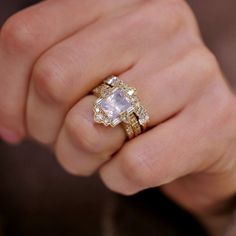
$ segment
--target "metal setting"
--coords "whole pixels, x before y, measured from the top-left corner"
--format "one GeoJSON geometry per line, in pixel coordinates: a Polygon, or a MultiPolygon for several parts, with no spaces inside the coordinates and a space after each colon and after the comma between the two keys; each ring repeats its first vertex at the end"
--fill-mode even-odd
{"type": "Polygon", "coordinates": [[[129,138],[130,139],[144,132],[146,128],[149,121],[149,116],[146,110],[138,98],[136,89],[127,85],[121,80],[115,76],[109,76],[104,82],[93,90],[93,94],[98,97],[94,105],[94,119],[96,123],[100,123],[106,126],[110,126],[114,127],[122,123],[123,126],[129,138]]]}

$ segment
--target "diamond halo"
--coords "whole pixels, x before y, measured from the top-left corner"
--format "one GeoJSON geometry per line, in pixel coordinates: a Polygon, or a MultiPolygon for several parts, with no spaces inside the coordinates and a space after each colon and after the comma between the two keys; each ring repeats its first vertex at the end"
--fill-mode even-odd
{"type": "Polygon", "coordinates": [[[98,96],[98,97],[94,105],[94,119],[96,123],[100,123],[106,126],[110,126],[114,127],[122,123],[130,123],[130,115],[135,115],[138,123],[144,129],[149,121],[149,117],[147,112],[143,105],[141,105],[140,101],[137,95],[137,92],[135,88],[131,87],[126,84],[116,76],[110,76],[100,85],[94,89],[94,94],[98,96]]]}

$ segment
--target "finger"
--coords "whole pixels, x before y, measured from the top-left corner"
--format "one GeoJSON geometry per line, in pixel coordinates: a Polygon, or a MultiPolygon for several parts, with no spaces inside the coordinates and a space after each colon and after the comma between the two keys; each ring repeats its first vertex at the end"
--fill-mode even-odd
{"type": "MultiPolygon", "coordinates": [[[[9,19],[2,28],[0,38],[0,72],[1,76],[0,97],[0,135],[9,141],[15,141],[21,138],[25,134],[24,123],[24,119],[25,101],[27,92],[28,82],[32,67],[35,61],[42,53],[53,45],[94,21],[104,12],[111,10],[113,4],[108,4],[101,0],[99,5],[95,3],[98,2],[93,0],[85,1],[76,1],[72,0],[64,1],[63,0],[55,1],[45,1],[20,12],[9,19]]],[[[120,6],[124,4],[123,2],[115,5],[120,6]]]]}
{"type": "Polygon", "coordinates": [[[115,34],[111,40],[110,32],[112,25],[102,24],[100,27],[91,27],[56,46],[40,58],[33,71],[27,108],[27,125],[31,136],[40,141],[46,143],[51,143],[55,138],[64,118],[65,114],[74,103],[86,94],[96,85],[97,81],[114,72],[119,73],[126,70],[133,64],[136,54],[132,53],[128,47],[128,43],[122,46],[123,42],[113,43],[116,37],[115,34]],[[122,57],[122,61],[116,59],[122,57]]]}
{"type": "MultiPolygon", "coordinates": [[[[165,59],[169,62],[163,65],[159,65],[155,59],[157,57],[156,53],[151,54],[147,57],[145,57],[130,70],[125,73],[121,74],[120,78],[128,84],[137,89],[139,98],[144,105],[148,112],[150,117],[150,121],[147,127],[153,127],[176,115],[201,92],[203,88],[208,82],[214,72],[216,64],[216,59],[208,51],[208,50],[197,44],[198,45],[191,45],[189,48],[174,55],[171,54],[165,59]],[[200,70],[202,74],[198,74],[200,70]]],[[[169,54],[165,51],[167,56],[169,54]]],[[[165,58],[165,56],[161,57],[159,58],[165,58]]]]}
{"type": "Polygon", "coordinates": [[[55,150],[58,160],[67,171],[73,174],[86,176],[95,172],[99,166],[109,159],[112,154],[120,147],[125,139],[125,132],[119,127],[114,128],[102,126],[94,123],[92,110],[94,101],[96,98],[93,96],[87,96],[75,105],[72,110],[68,114],[66,120],[55,145],[55,150]]]}
{"type": "Polygon", "coordinates": [[[148,41],[150,46],[159,43],[159,49],[166,41],[166,37],[178,26],[172,21],[165,29],[162,25],[164,20],[164,16],[160,17],[157,28],[160,24],[160,35],[153,34],[153,25],[156,18],[156,12],[153,8],[149,6],[149,17],[145,21],[143,16],[147,8],[137,11],[133,11],[118,17],[112,17],[108,20],[103,20],[91,25],[69,39],[62,42],[50,50],[39,59],[34,68],[32,75],[32,83],[30,87],[29,99],[27,111],[27,120],[29,131],[32,137],[44,143],[50,143],[54,141],[63,122],[65,115],[68,111],[75,103],[89,92],[107,76],[111,74],[119,74],[125,71],[132,66],[149,47],[146,46],[148,41]],[[140,24],[145,27],[146,34],[140,36],[140,24]],[[150,24],[150,18],[154,19],[150,24]]]}
{"type": "Polygon", "coordinates": [[[208,87],[197,100],[196,99],[178,115],[164,123],[157,126],[148,132],[127,143],[114,157],[111,161],[105,164],[100,170],[100,174],[103,181],[110,189],[123,194],[132,194],[147,188],[164,185],[189,174],[200,173],[216,163],[227,149],[229,137],[226,138],[227,133],[220,133],[216,135],[215,130],[222,130],[226,122],[231,123],[232,119],[231,115],[232,111],[232,94],[223,92],[223,86],[228,90],[224,84],[214,92],[208,87]]]}
{"type": "MultiPolygon", "coordinates": [[[[147,133],[126,144],[114,158],[100,169],[100,174],[103,181],[107,187],[114,191],[124,194],[133,194],[143,189],[161,185],[170,182],[179,176],[180,172],[184,175],[190,167],[186,168],[186,162],[189,157],[184,149],[186,142],[190,140],[189,135],[187,140],[183,130],[186,130],[186,124],[180,115],[158,126],[147,133]],[[184,153],[186,156],[182,157],[184,153]],[[183,148],[183,143],[185,144],[183,148]]],[[[191,166],[193,161],[191,157],[191,166]]]]}
{"type": "MultiPolygon", "coordinates": [[[[108,128],[102,126],[96,125],[94,123],[92,112],[92,105],[95,101],[95,97],[91,96],[90,99],[91,104],[88,104],[86,97],[79,102],[68,114],[57,142],[57,151],[60,162],[64,165],[67,170],[74,173],[84,173],[84,171],[92,173],[98,169],[104,161],[100,158],[106,156],[108,160],[109,157],[120,149],[125,139],[124,133],[118,133],[116,129],[109,128],[109,132],[105,130],[108,128]],[[90,119],[86,118],[87,126],[82,124],[84,123],[79,121],[84,117],[89,117],[90,119]],[[87,113],[81,117],[80,108],[81,104],[85,104],[81,108],[83,109],[82,114],[87,113]],[[100,138],[92,133],[100,133],[100,138]],[[96,150],[96,155],[90,155],[94,152],[94,147],[96,150]],[[81,130],[81,125],[84,127],[85,131],[81,130]],[[86,165],[82,165],[81,163],[90,163],[86,165]],[[69,133],[73,133],[73,135],[65,135],[69,133]],[[86,145],[86,151],[82,147],[86,145]]],[[[154,74],[149,78],[150,74],[144,72],[152,72],[150,68],[139,66],[132,69],[121,75],[121,76],[126,82],[131,78],[133,78],[132,84],[136,84],[140,92],[144,102],[148,109],[151,118],[149,126],[155,125],[173,116],[176,112],[184,107],[189,99],[197,91],[197,77],[192,76],[190,80],[188,74],[185,69],[187,65],[189,69],[193,62],[192,58],[196,59],[199,52],[194,50],[194,52],[188,53],[183,56],[176,65],[172,66],[164,73],[158,74],[160,78],[158,79],[152,79],[154,74]],[[182,84],[183,81],[186,81],[184,90],[183,86],[175,87],[175,93],[173,93],[173,84],[182,84]],[[144,77],[143,81],[137,80],[138,76],[144,77]],[[176,74],[175,78],[173,80],[173,74],[176,74]],[[178,68],[184,68],[181,70],[178,68]]],[[[196,62],[193,66],[197,69],[203,69],[203,66],[196,67],[196,62]]],[[[191,70],[191,73],[196,74],[193,70],[191,70]]]]}

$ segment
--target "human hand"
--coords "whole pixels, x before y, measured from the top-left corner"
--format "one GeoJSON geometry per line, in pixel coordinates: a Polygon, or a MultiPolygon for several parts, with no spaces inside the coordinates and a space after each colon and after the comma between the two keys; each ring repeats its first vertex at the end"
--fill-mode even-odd
{"type": "Polygon", "coordinates": [[[227,85],[216,60],[202,42],[194,16],[185,2],[180,0],[158,0],[154,1],[130,0],[114,1],[106,0],[94,1],[58,0],[60,1],[46,1],[25,10],[10,18],[2,28],[0,39],[0,71],[1,75],[0,100],[0,134],[6,141],[15,142],[28,135],[43,143],[54,147],[59,161],[70,173],[88,176],[98,170],[104,183],[112,190],[125,194],[132,194],[147,188],[161,186],[164,192],[184,207],[208,223],[208,218],[214,215],[212,211],[220,210],[235,193],[235,152],[236,124],[235,98],[227,85]],[[94,124],[92,109],[96,97],[86,95],[109,74],[117,74],[128,84],[137,88],[139,95],[150,115],[149,131],[124,144],[125,134],[120,127],[112,128],[94,124]]]}

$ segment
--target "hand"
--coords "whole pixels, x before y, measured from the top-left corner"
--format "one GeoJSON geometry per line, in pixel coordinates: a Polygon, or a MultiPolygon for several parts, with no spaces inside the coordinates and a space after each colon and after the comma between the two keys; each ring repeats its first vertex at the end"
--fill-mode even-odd
{"type": "MultiPolygon", "coordinates": [[[[86,176],[98,170],[104,183],[111,189],[117,192],[129,195],[147,188],[161,186],[164,192],[184,207],[199,217],[213,233],[215,229],[209,222],[219,216],[215,212],[225,209],[227,203],[235,193],[235,165],[236,121],[235,98],[227,85],[215,58],[203,43],[193,14],[185,2],[181,0],[154,0],[150,1],[138,0],[90,0],[86,1],[66,0],[52,1],[48,0],[27,9],[10,18],[2,28],[0,39],[0,72],[1,76],[0,99],[0,131],[2,138],[10,142],[17,142],[27,134],[40,142],[54,147],[59,161],[65,169],[74,174],[86,176]],[[149,131],[124,144],[125,134],[121,127],[109,128],[94,123],[92,109],[95,97],[87,94],[107,76],[115,73],[128,84],[137,88],[140,97],[150,114],[149,131]]],[[[223,230],[222,224],[216,224],[223,230]]]]}

